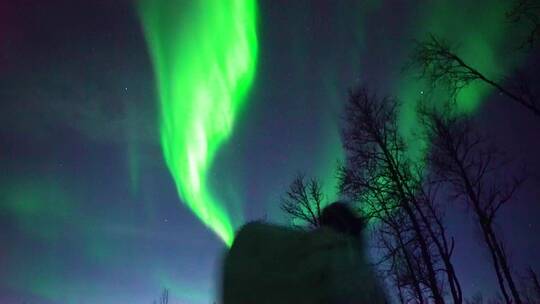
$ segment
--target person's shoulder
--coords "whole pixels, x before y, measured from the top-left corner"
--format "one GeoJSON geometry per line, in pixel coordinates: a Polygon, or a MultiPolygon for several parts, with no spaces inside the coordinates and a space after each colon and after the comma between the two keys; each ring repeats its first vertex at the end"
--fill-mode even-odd
{"type": "Polygon", "coordinates": [[[263,227],[270,226],[271,224],[261,220],[256,220],[248,222],[242,226],[241,227],[239,231],[245,230],[258,229],[263,229],[263,227]]]}
{"type": "Polygon", "coordinates": [[[273,234],[273,233],[284,234],[305,234],[311,231],[306,229],[302,229],[298,228],[271,223],[265,221],[259,220],[251,221],[245,224],[238,230],[237,235],[241,233],[246,231],[253,232],[261,232],[273,234]]]}
{"type": "Polygon", "coordinates": [[[235,242],[240,239],[259,234],[263,231],[268,230],[268,229],[270,225],[267,223],[260,221],[251,221],[241,226],[236,233],[235,240],[235,242]]]}
{"type": "Polygon", "coordinates": [[[236,235],[235,240],[244,239],[249,239],[253,238],[270,240],[271,239],[280,239],[295,238],[302,234],[306,232],[288,227],[270,223],[262,221],[251,221],[242,226],[238,231],[236,235]]]}

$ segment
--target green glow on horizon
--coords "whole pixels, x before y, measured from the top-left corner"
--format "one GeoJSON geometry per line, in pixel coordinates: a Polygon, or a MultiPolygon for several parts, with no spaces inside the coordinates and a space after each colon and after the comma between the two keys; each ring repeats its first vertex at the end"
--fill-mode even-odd
{"type": "Polygon", "coordinates": [[[232,223],[224,204],[216,199],[208,187],[209,171],[220,146],[231,136],[235,119],[245,102],[245,95],[253,81],[258,50],[256,31],[257,17],[255,0],[238,0],[230,1],[212,0],[188,1],[148,0],[139,2],[139,9],[155,72],[161,109],[160,124],[160,135],[165,161],[172,175],[181,198],[201,221],[210,228],[229,246],[232,242],[234,232],[232,223]]]}
{"type": "Polygon", "coordinates": [[[215,297],[209,285],[203,280],[199,278],[187,280],[170,275],[166,269],[156,271],[154,281],[159,283],[158,285],[169,290],[171,299],[175,302],[184,303],[209,303],[210,299],[215,297]]]}
{"type": "Polygon", "coordinates": [[[30,235],[37,238],[51,241],[60,238],[62,234],[62,226],[64,222],[70,215],[73,211],[73,201],[66,193],[61,185],[52,179],[44,178],[40,180],[31,178],[21,178],[17,176],[8,181],[1,180],[0,183],[0,213],[4,213],[14,220],[18,228],[30,235]]]}

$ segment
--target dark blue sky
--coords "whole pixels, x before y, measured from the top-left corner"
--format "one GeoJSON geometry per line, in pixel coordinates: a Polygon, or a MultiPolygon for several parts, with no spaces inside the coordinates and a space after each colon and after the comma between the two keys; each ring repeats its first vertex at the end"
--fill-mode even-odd
{"type": "MultiPolygon", "coordinates": [[[[216,236],[199,222],[179,199],[172,179],[163,160],[158,132],[158,110],[153,70],[135,8],[130,1],[14,1],[0,0],[0,303],[151,303],[163,287],[169,287],[175,303],[210,303],[214,295],[220,260],[225,247],[216,236]]],[[[249,92],[247,106],[239,117],[232,137],[221,149],[213,165],[213,184],[217,191],[231,190],[241,203],[245,220],[263,218],[285,224],[278,200],[298,171],[320,178],[331,193],[336,161],[342,158],[338,126],[348,89],[359,83],[366,83],[383,94],[400,95],[405,84],[402,69],[415,37],[431,28],[421,26],[434,23],[429,16],[441,13],[440,9],[421,1],[405,4],[401,1],[259,1],[259,57],[254,84],[249,92]]],[[[502,211],[498,222],[516,271],[523,271],[527,264],[540,271],[540,226],[537,219],[540,212],[540,143],[540,123],[537,118],[489,91],[473,115],[490,138],[520,164],[524,164],[530,177],[514,201],[502,211]]],[[[455,261],[466,295],[482,292],[490,296],[495,289],[495,280],[476,231],[463,206],[451,206],[448,211],[450,232],[457,240],[455,261]]],[[[531,75],[538,67],[538,53],[523,54],[516,67],[531,75]]],[[[456,14],[445,26],[469,24],[471,33],[491,26],[456,14]]],[[[479,1],[467,9],[487,10],[498,1],[479,1]]],[[[466,1],[442,1],[450,14],[466,1]]],[[[498,56],[509,50],[494,44],[498,56]]],[[[514,68],[503,68],[511,76],[514,68]]],[[[461,36],[446,29],[451,37],[461,36]]]]}

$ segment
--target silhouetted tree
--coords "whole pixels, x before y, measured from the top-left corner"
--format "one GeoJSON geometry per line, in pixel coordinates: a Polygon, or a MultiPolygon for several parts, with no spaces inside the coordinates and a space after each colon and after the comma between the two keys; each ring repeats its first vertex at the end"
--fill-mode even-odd
{"type": "Polygon", "coordinates": [[[502,95],[524,107],[539,117],[540,117],[540,108],[534,95],[528,83],[523,79],[512,85],[505,86],[504,84],[489,78],[474,67],[474,63],[467,62],[451,47],[449,42],[434,35],[430,34],[426,40],[416,42],[416,46],[411,54],[408,67],[419,72],[419,76],[427,81],[434,86],[440,86],[449,90],[451,96],[455,98],[460,90],[474,82],[482,82],[493,88],[502,95]]]}
{"type": "Polygon", "coordinates": [[[446,277],[446,281],[450,290],[450,294],[454,303],[463,303],[463,296],[461,286],[455,269],[452,262],[452,257],[455,246],[454,238],[448,236],[446,226],[444,222],[444,214],[442,205],[439,198],[439,190],[440,182],[431,176],[429,172],[418,173],[424,175],[424,180],[422,186],[418,191],[416,195],[416,210],[422,220],[423,227],[427,232],[443,267],[443,271],[446,277]]]}
{"type": "Polygon", "coordinates": [[[320,221],[321,213],[324,201],[324,196],[322,192],[320,181],[311,178],[308,182],[303,175],[298,175],[290,185],[287,191],[281,201],[281,208],[290,218],[293,223],[297,221],[308,224],[310,228],[315,228],[320,226],[320,221]]]}
{"type": "Polygon", "coordinates": [[[538,277],[535,271],[530,267],[529,267],[525,276],[522,280],[521,287],[522,285],[521,293],[523,296],[523,301],[526,303],[540,303],[540,282],[538,277]]]}
{"type": "Polygon", "coordinates": [[[503,170],[508,168],[503,161],[500,153],[486,142],[486,140],[473,130],[469,121],[463,118],[458,118],[449,111],[435,111],[423,109],[421,113],[422,121],[431,144],[431,152],[429,156],[430,167],[441,181],[445,181],[451,190],[455,199],[464,203],[472,210],[476,221],[480,227],[485,244],[489,252],[498,281],[500,291],[507,303],[522,303],[510,266],[508,256],[503,243],[495,230],[495,220],[499,210],[510,201],[523,180],[516,178],[507,181],[503,176],[508,176],[508,172],[503,170]]]}
{"type": "Polygon", "coordinates": [[[523,25],[527,27],[527,33],[524,40],[520,43],[520,48],[525,48],[532,49],[540,38],[540,3],[536,0],[516,0],[511,10],[507,12],[506,17],[513,23],[523,25]]]}
{"type": "Polygon", "coordinates": [[[540,302],[540,281],[535,271],[533,271],[533,269],[529,267],[528,271],[530,280],[532,284],[533,289],[534,289],[535,296],[537,301],[540,302]]]}
{"type": "Polygon", "coordinates": [[[367,217],[378,219],[379,229],[376,230],[379,246],[385,253],[383,259],[389,267],[385,270],[398,288],[399,296],[412,298],[421,303],[427,302],[444,303],[444,282],[448,283],[454,303],[462,303],[461,288],[452,264],[453,241],[447,238],[442,214],[430,193],[431,183],[425,183],[424,166],[409,157],[407,146],[399,133],[396,118],[397,102],[390,98],[379,98],[363,87],[351,93],[345,112],[345,124],[343,132],[343,140],[348,162],[340,170],[340,187],[342,192],[360,203],[367,217]]]}
{"type": "Polygon", "coordinates": [[[169,302],[169,290],[166,288],[165,287],[162,291],[162,293],[158,301],[153,301],[154,304],[168,304],[169,302]]]}
{"type": "Polygon", "coordinates": [[[414,233],[406,223],[408,223],[406,217],[400,209],[392,209],[382,220],[385,224],[379,224],[374,230],[374,234],[379,250],[385,254],[377,263],[382,276],[397,289],[397,297],[400,303],[408,303],[412,301],[416,303],[422,303],[426,302],[425,292],[428,292],[422,279],[423,273],[419,266],[422,265],[422,259],[418,255],[417,242],[414,241],[414,233]]]}

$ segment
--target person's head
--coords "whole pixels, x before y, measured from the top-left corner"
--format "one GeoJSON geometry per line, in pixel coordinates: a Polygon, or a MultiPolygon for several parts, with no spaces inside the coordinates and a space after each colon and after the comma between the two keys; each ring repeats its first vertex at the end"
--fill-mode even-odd
{"type": "Polygon", "coordinates": [[[321,226],[330,228],[338,232],[350,235],[356,237],[360,235],[365,225],[364,220],[360,216],[356,215],[350,207],[346,203],[338,201],[326,206],[323,210],[320,218],[320,222],[321,226]]]}

